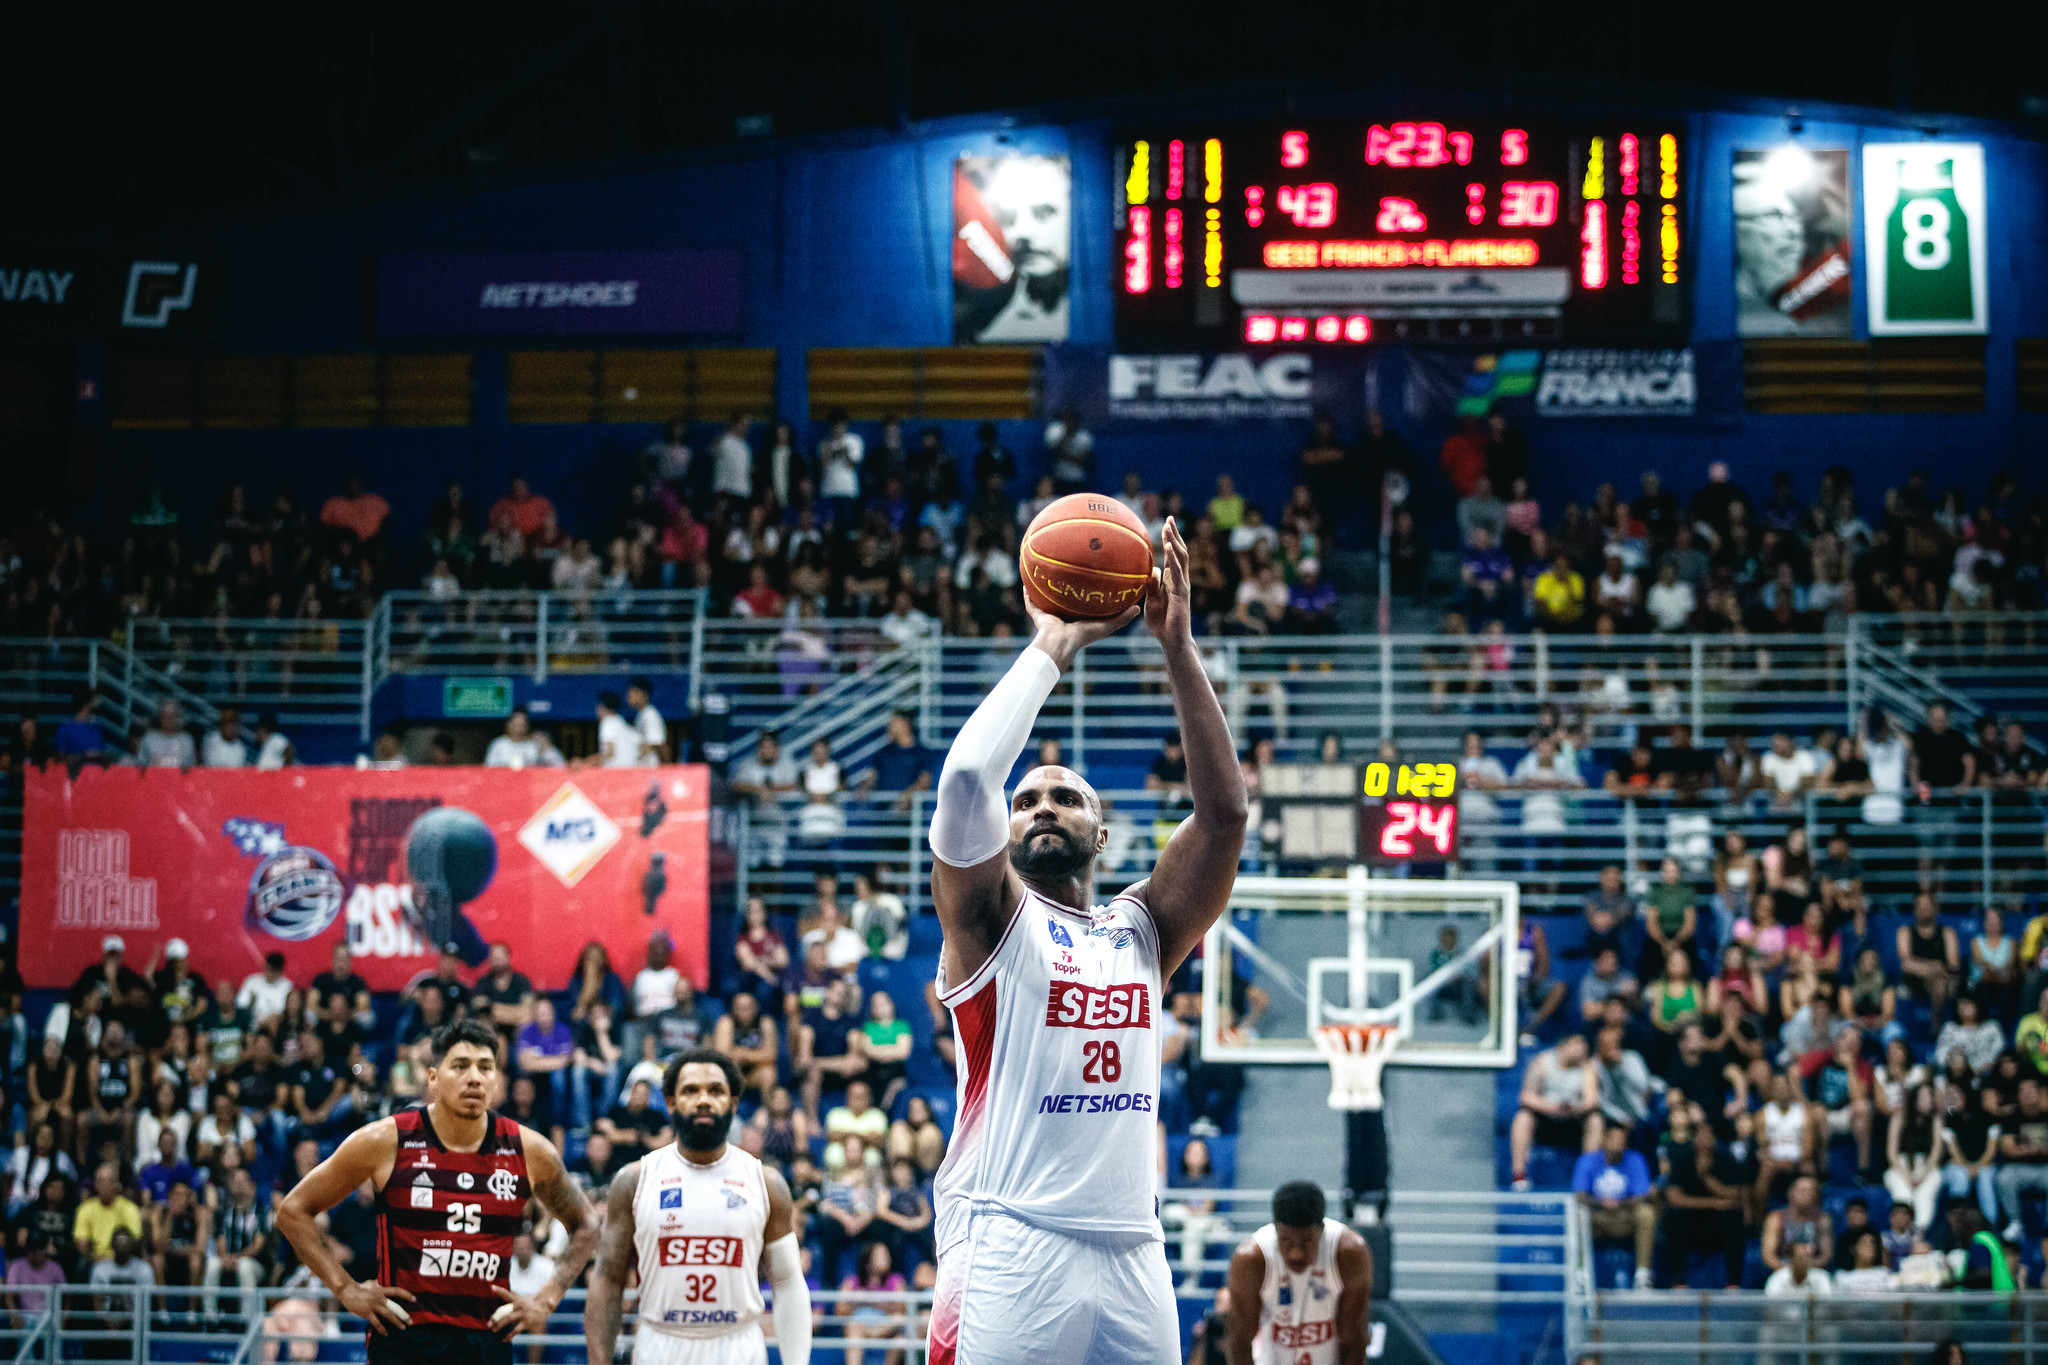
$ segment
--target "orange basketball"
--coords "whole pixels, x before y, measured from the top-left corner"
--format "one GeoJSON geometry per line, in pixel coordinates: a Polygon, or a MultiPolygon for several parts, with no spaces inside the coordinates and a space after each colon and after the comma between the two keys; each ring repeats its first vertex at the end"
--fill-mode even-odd
{"type": "Polygon", "coordinates": [[[1107,495],[1082,493],[1059,498],[1040,511],[1026,530],[1020,553],[1020,571],[1024,592],[1031,605],[1067,620],[1100,619],[1118,616],[1144,597],[1153,565],[1152,549],[1144,524],[1130,509],[1107,495]]]}

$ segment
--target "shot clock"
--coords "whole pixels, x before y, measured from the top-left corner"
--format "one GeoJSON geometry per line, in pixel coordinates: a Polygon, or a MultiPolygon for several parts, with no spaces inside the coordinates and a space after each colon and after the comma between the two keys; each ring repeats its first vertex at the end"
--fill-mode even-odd
{"type": "Polygon", "coordinates": [[[1439,863],[1457,859],[1458,849],[1457,765],[1451,762],[1391,764],[1377,761],[1362,765],[1357,850],[1363,860],[1380,864],[1439,863]]]}
{"type": "Polygon", "coordinates": [[[1599,127],[1431,116],[1219,128],[1161,126],[1127,130],[1117,143],[1116,329],[1120,343],[1154,342],[1207,347],[1361,343],[1376,340],[1670,339],[1683,332],[1685,138],[1681,127],[1658,120],[1613,119],[1599,127]]]}

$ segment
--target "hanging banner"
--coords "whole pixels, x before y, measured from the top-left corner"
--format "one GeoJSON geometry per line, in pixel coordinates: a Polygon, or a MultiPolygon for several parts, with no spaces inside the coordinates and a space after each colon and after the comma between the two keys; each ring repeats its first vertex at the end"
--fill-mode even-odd
{"type": "Polygon", "coordinates": [[[500,255],[388,255],[379,260],[376,297],[378,333],[388,337],[476,336],[679,335],[734,334],[741,328],[742,253],[733,249],[688,251],[626,251],[500,255]]]}
{"type": "Polygon", "coordinates": [[[1983,334],[1988,330],[1987,209],[1985,162],[1981,143],[1918,142],[1865,144],[1863,151],[1863,210],[1869,298],[1869,330],[1873,336],[1983,334]]]}
{"type": "Polygon", "coordinates": [[[129,964],[143,968],[173,936],[188,943],[192,968],[210,982],[243,980],[273,951],[285,954],[289,977],[302,984],[328,968],[333,946],[346,943],[373,990],[397,990],[437,960],[428,933],[444,931],[471,965],[481,965],[490,942],[507,942],[516,968],[543,990],[563,988],[586,941],[603,942],[615,968],[630,976],[656,930],[672,937],[679,968],[703,986],[707,978],[707,770],[700,765],[620,770],[426,768],[389,771],[305,767],[278,771],[87,769],[74,779],[55,765],[26,773],[19,968],[30,986],[65,987],[101,956],[104,938],[119,935],[129,964]],[[424,831],[414,856],[429,865],[408,868],[407,849],[417,825],[424,831]]]}
{"type": "Polygon", "coordinates": [[[954,169],[954,226],[952,260],[955,343],[1064,342],[1068,336],[1071,246],[1071,173],[1068,159],[1062,155],[959,156],[954,169]]]}
{"type": "Polygon", "coordinates": [[[1740,337],[1846,337],[1853,334],[1851,311],[1852,229],[1849,190],[1849,155],[1846,149],[1816,149],[1790,142],[1767,148],[1734,149],[1733,190],[1737,332],[1740,337]]]}

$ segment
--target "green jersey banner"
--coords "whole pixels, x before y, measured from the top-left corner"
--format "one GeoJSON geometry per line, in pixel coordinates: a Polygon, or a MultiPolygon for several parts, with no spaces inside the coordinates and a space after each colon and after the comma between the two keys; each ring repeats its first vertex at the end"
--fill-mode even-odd
{"type": "Polygon", "coordinates": [[[1863,149],[1863,210],[1868,278],[1869,330],[1873,336],[1902,335],[1981,334],[1988,330],[1988,292],[1986,254],[1986,180],[1982,145],[1975,143],[1867,143],[1863,149]]]}

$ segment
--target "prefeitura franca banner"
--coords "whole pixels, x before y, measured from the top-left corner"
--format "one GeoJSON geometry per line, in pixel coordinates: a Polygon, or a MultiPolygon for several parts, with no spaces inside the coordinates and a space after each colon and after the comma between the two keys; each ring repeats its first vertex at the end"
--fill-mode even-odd
{"type": "Polygon", "coordinates": [[[193,968],[211,982],[259,971],[266,953],[283,952],[291,978],[302,983],[327,968],[333,946],[346,943],[373,989],[396,989],[435,962],[426,906],[439,906],[449,937],[475,965],[494,941],[509,944],[515,967],[543,990],[564,987],[585,942],[603,942],[616,969],[630,978],[656,930],[672,937],[678,967],[703,985],[707,967],[707,773],[700,765],[628,770],[417,769],[393,771],[305,768],[276,771],[89,769],[72,779],[59,765],[27,774],[19,968],[31,986],[64,986],[100,956],[104,937],[121,935],[129,963],[143,967],[170,937],[187,941],[193,968]],[[430,811],[414,853],[425,866],[407,867],[408,837],[430,811]]]}

